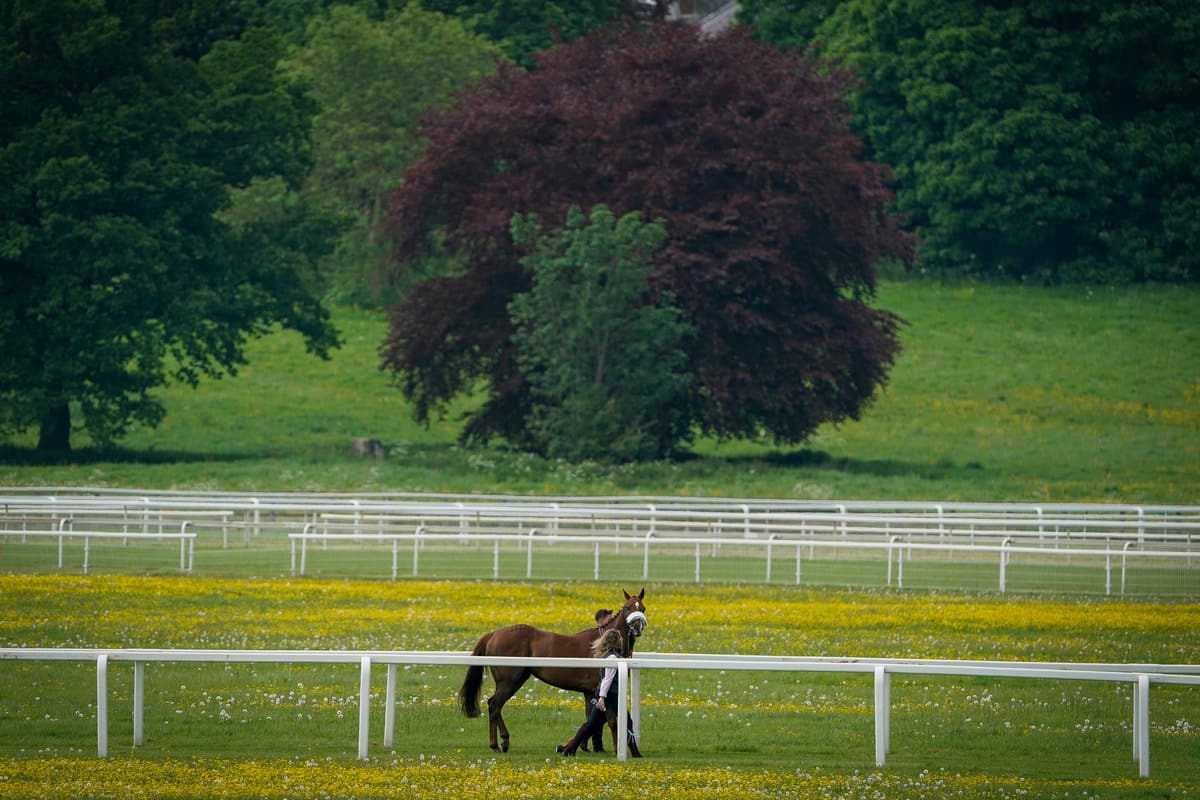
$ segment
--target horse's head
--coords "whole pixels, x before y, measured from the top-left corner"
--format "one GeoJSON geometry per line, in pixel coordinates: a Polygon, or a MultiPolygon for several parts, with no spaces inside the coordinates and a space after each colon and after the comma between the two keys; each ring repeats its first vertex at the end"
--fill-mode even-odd
{"type": "Polygon", "coordinates": [[[645,612],[644,597],[645,592],[644,588],[636,595],[631,595],[623,590],[625,601],[617,616],[617,620],[627,641],[627,651],[632,652],[634,641],[643,634],[648,622],[645,612]]]}

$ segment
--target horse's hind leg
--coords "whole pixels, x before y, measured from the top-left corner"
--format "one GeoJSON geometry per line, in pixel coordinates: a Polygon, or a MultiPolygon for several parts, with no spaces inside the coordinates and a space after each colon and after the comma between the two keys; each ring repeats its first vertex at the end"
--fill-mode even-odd
{"type": "Polygon", "coordinates": [[[520,671],[515,674],[497,674],[494,669],[493,676],[496,682],[496,693],[488,700],[489,726],[489,748],[506,754],[510,747],[510,735],[502,716],[502,710],[505,704],[527,680],[530,674],[528,671],[520,671]],[[496,740],[499,732],[499,742],[496,740]]]}
{"type": "Polygon", "coordinates": [[[496,703],[495,696],[487,699],[489,722],[489,748],[495,751],[500,751],[497,739],[498,720],[502,720],[500,713],[500,705],[496,703]]]}

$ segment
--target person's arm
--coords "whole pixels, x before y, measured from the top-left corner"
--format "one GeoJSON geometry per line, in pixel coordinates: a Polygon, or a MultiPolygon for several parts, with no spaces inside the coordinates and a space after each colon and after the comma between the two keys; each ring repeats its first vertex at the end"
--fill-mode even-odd
{"type": "MultiPolygon", "coordinates": [[[[596,705],[600,710],[605,710],[605,698],[608,693],[613,681],[616,679],[617,672],[617,668],[615,667],[606,667],[598,690],[598,695],[596,705]]],[[[615,660],[617,657],[615,653],[611,653],[606,658],[615,660]]]]}

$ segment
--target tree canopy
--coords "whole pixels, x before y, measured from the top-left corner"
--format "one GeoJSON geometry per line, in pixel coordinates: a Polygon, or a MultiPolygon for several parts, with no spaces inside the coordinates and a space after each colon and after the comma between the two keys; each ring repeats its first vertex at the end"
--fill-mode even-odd
{"type": "Polygon", "coordinates": [[[507,67],[449,109],[431,116],[422,130],[430,144],[391,198],[397,279],[434,249],[445,248],[460,258],[461,273],[425,280],[392,309],[389,335],[381,349],[384,368],[395,372],[419,419],[441,411],[451,398],[485,380],[490,396],[466,424],[465,439],[526,441],[530,388],[517,359],[508,305],[532,283],[508,232],[512,215],[534,213],[547,228],[564,226],[570,207],[604,204],[618,217],[634,211],[664,222],[669,239],[651,258],[649,299],[669,292],[691,331],[685,351],[689,383],[687,421],[701,430],[727,437],[770,436],[781,442],[802,442],[819,424],[858,416],[884,381],[899,348],[896,315],[871,308],[877,261],[912,258],[912,243],[885,209],[891,199],[886,168],[865,159],[841,98],[848,78],[823,64],[782,53],[738,31],[707,39],[688,26],[609,27],[547,52],[532,73],[507,67]]]}
{"type": "Polygon", "coordinates": [[[921,266],[935,271],[1044,280],[1194,280],[1200,278],[1200,26],[1200,5],[1186,0],[1145,3],[1134,0],[1023,0],[1019,2],[977,2],[965,0],[847,0],[837,3],[751,1],[745,14],[766,41],[779,46],[804,48],[819,39],[824,52],[859,67],[864,85],[850,99],[859,128],[876,158],[896,168],[899,206],[921,236],[921,266]]]}
{"type": "Polygon", "coordinates": [[[375,20],[352,6],[337,6],[311,20],[304,43],[287,62],[290,70],[304,79],[319,109],[313,123],[313,167],[303,188],[306,199],[333,204],[349,222],[326,269],[331,296],[339,301],[380,302],[372,280],[391,250],[380,226],[386,211],[386,193],[419,154],[424,144],[416,130],[418,118],[430,107],[447,104],[457,90],[493,70],[500,52],[483,37],[467,32],[459,20],[424,10],[414,4],[375,20]]]}
{"type": "Polygon", "coordinates": [[[535,215],[513,217],[513,242],[530,252],[521,261],[530,271],[533,284],[529,292],[517,295],[509,305],[518,363],[530,386],[531,404],[527,426],[534,447],[549,456],[571,460],[641,460],[669,454],[688,434],[686,360],[681,346],[689,331],[668,295],[646,303],[651,255],[665,244],[667,233],[661,221],[643,222],[636,211],[617,218],[601,204],[586,215],[577,207],[571,207],[563,230],[543,231],[535,215]]]}
{"type": "Polygon", "coordinates": [[[629,19],[664,15],[668,4],[665,0],[646,2],[642,0],[422,0],[425,8],[458,17],[469,29],[490,39],[513,61],[526,67],[533,67],[535,54],[561,42],[572,41],[587,32],[620,17],[629,19]]]}
{"type": "Polygon", "coordinates": [[[274,207],[262,192],[255,212],[230,216],[232,193],[261,179],[296,186],[309,167],[307,137],[313,109],[298,88],[282,80],[275,67],[281,54],[274,38],[260,29],[245,29],[224,3],[202,0],[174,4],[167,14],[161,4],[140,0],[105,5],[74,0],[5,3],[0,9],[0,226],[0,432],[38,428],[41,449],[68,450],[75,413],[96,442],[110,442],[134,422],[156,424],[164,412],[151,391],[172,377],[194,383],[202,376],[234,371],[242,359],[243,341],[278,324],[300,331],[317,355],[336,345],[336,337],[305,273],[306,262],[288,245],[307,230],[303,210],[274,207]]]}

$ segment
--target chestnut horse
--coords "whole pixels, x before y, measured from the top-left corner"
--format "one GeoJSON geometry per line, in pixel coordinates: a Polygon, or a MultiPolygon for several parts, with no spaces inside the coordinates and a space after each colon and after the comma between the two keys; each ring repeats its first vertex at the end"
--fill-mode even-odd
{"type": "MultiPolygon", "coordinates": [[[[580,658],[592,658],[591,644],[602,632],[615,628],[621,633],[625,655],[632,655],[634,642],[642,633],[646,624],[643,588],[635,597],[624,591],[625,601],[619,612],[601,628],[593,627],[572,635],[565,635],[542,630],[526,624],[518,624],[496,630],[481,637],[471,653],[475,656],[580,658]]],[[[490,666],[496,688],[495,693],[487,700],[489,721],[489,747],[500,752],[509,752],[510,735],[502,716],[503,707],[525,683],[531,675],[555,687],[582,692],[589,702],[594,696],[598,681],[598,671],[594,668],[490,666]]],[[[471,665],[467,670],[459,695],[460,706],[467,717],[480,717],[479,697],[483,678],[483,665],[471,665]]],[[[610,715],[609,725],[616,745],[616,718],[610,715]]]]}

